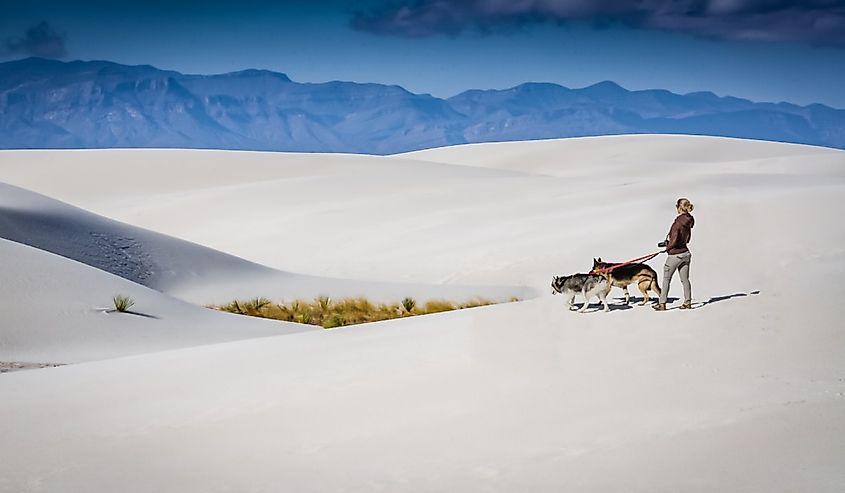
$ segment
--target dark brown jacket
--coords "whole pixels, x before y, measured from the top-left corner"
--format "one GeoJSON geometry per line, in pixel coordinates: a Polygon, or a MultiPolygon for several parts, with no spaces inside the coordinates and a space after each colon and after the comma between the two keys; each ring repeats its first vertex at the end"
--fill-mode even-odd
{"type": "Polygon", "coordinates": [[[677,216],[670,229],[666,251],[669,254],[681,254],[689,251],[687,245],[691,239],[691,230],[694,225],[694,217],[688,213],[682,213],[677,216]]]}

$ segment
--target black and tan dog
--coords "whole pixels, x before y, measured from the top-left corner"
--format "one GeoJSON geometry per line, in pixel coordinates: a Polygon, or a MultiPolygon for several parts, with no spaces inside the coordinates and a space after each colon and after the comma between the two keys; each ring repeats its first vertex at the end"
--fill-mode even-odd
{"type": "MultiPolygon", "coordinates": [[[[657,272],[645,263],[633,263],[615,268],[608,273],[611,281],[611,285],[623,289],[625,293],[625,303],[628,304],[630,300],[630,295],[628,291],[628,285],[632,283],[637,283],[639,289],[643,296],[642,306],[646,304],[651,300],[648,293],[649,288],[659,296],[661,291],[657,281],[657,272]]],[[[603,262],[600,257],[593,260],[593,265],[592,272],[600,271],[616,264],[609,262],[603,262]]]]}

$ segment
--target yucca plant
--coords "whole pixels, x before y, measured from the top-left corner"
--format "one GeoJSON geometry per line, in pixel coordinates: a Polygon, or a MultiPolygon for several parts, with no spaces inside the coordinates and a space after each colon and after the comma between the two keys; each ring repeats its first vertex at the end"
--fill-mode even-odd
{"type": "Polygon", "coordinates": [[[249,301],[245,304],[247,309],[259,312],[264,308],[272,303],[269,299],[262,297],[256,297],[249,301]]]}
{"type": "Polygon", "coordinates": [[[222,310],[231,313],[240,314],[245,314],[245,312],[237,300],[233,300],[232,302],[219,308],[222,310]]]}
{"type": "Polygon", "coordinates": [[[326,296],[318,296],[315,300],[318,304],[320,308],[321,311],[324,312],[328,311],[331,301],[330,297],[326,296]]]}
{"type": "Polygon", "coordinates": [[[416,306],[416,302],[413,298],[409,297],[407,297],[402,300],[402,305],[406,312],[407,313],[411,313],[414,309],[416,306]]]}
{"type": "Polygon", "coordinates": [[[131,307],[135,304],[133,299],[130,297],[121,295],[117,295],[113,297],[113,302],[115,310],[119,312],[126,312],[131,307]]]}

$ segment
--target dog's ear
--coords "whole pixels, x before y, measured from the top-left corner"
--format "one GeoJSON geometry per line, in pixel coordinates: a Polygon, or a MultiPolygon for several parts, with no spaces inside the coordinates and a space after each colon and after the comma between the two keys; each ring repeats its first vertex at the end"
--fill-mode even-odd
{"type": "Polygon", "coordinates": [[[601,257],[599,257],[598,260],[599,263],[603,262],[602,261],[601,257]]]}

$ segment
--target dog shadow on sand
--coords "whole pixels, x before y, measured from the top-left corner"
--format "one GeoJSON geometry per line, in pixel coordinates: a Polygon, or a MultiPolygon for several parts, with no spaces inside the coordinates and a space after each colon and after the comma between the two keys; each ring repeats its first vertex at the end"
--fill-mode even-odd
{"type": "MultiPolygon", "coordinates": [[[[643,298],[632,296],[628,304],[624,304],[624,297],[618,297],[608,300],[610,311],[625,310],[643,306],[648,307],[657,302],[657,297],[652,297],[645,305],[641,305],[643,298]]],[[[753,296],[761,294],[759,290],[755,290],[746,293],[740,292],[726,295],[714,296],[705,301],[700,301],[693,303],[694,308],[701,308],[714,303],[725,301],[741,297],[753,296]]],[[[603,311],[603,305],[599,302],[590,303],[584,313],[603,311]]],[[[667,297],[667,303],[674,303],[680,300],[680,298],[674,297],[667,297]]],[[[581,304],[575,303],[575,310],[580,309],[581,304]]]]}

